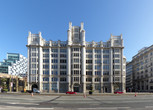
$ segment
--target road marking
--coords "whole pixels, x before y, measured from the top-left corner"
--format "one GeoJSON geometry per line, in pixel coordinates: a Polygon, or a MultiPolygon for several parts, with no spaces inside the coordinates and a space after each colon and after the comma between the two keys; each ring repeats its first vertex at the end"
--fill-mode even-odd
{"type": "Polygon", "coordinates": [[[153,106],[145,106],[145,108],[153,108],[153,106]]]}
{"type": "Polygon", "coordinates": [[[12,104],[13,105],[18,104],[31,105],[38,105],[40,104],[30,103],[12,103],[8,102],[8,104],[12,104]]]}
{"type": "Polygon", "coordinates": [[[122,101],[125,102],[131,103],[130,102],[132,103],[135,102],[137,103],[138,102],[153,102],[150,100],[144,100],[146,101],[140,100],[141,101],[135,100],[137,101],[122,101]]]}
{"type": "Polygon", "coordinates": [[[29,107],[20,107],[8,106],[4,108],[3,106],[2,109],[0,105],[0,110],[10,110],[10,107],[12,109],[19,110],[23,109],[24,110],[51,110],[55,108],[43,108],[29,107]]]}
{"type": "Polygon", "coordinates": [[[53,108],[34,108],[32,107],[27,109],[34,109],[38,110],[39,109],[46,110],[55,109],[53,108]]]}
{"type": "Polygon", "coordinates": [[[80,109],[90,109],[90,110],[94,109],[98,109],[102,110],[111,109],[115,110],[122,109],[129,109],[131,107],[98,107],[96,108],[77,108],[80,109]]]}
{"type": "Polygon", "coordinates": [[[111,109],[116,110],[118,109],[113,107],[109,107],[107,108],[79,108],[77,109],[82,109],[80,110],[85,109],[85,110],[88,109],[92,110],[97,109],[95,110],[99,109],[102,110],[111,109]]]}

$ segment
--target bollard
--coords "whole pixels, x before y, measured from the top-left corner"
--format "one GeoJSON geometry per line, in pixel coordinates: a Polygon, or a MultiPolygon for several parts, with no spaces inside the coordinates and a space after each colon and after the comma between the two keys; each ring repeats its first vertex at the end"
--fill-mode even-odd
{"type": "Polygon", "coordinates": [[[135,91],[135,93],[135,98],[137,95],[135,91]]]}
{"type": "Polygon", "coordinates": [[[84,98],[86,98],[86,94],[84,92],[84,98]]]}
{"type": "Polygon", "coordinates": [[[33,96],[33,91],[31,94],[32,98],[33,96]]]}

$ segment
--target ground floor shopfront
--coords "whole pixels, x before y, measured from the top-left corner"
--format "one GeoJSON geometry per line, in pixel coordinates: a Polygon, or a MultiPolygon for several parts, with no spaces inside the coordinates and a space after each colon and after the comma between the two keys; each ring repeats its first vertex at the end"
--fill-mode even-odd
{"type": "Polygon", "coordinates": [[[27,82],[26,79],[27,78],[22,78],[17,76],[11,75],[0,73],[0,86],[4,91],[4,88],[6,92],[9,91],[9,92],[13,92],[24,91],[25,88],[26,90],[26,87],[27,83],[25,82],[27,82]]]}

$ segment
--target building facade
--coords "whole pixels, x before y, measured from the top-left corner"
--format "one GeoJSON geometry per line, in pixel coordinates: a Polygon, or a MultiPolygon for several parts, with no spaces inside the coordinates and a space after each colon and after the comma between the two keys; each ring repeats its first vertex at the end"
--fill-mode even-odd
{"type": "Polygon", "coordinates": [[[149,46],[151,47],[146,47],[142,49],[138,52],[139,53],[135,55],[132,60],[133,72],[133,83],[134,91],[147,92],[152,92],[153,90],[153,45],[149,46]]]}
{"type": "Polygon", "coordinates": [[[4,59],[3,62],[0,62],[0,73],[4,73],[8,74],[8,66],[10,66],[14,63],[17,63],[15,62],[20,60],[19,59],[20,55],[17,53],[7,53],[7,59],[4,59]]]}
{"type": "Polygon", "coordinates": [[[126,92],[132,92],[133,90],[133,67],[132,69],[133,65],[132,67],[132,62],[127,62],[126,67],[126,92]]]}
{"type": "Polygon", "coordinates": [[[18,61],[17,61],[10,66],[8,66],[8,74],[13,75],[19,76],[22,77],[27,77],[27,68],[28,62],[27,58],[22,55],[19,55],[19,57],[18,61]]]}
{"type": "Polygon", "coordinates": [[[84,25],[82,22],[80,27],[78,26],[72,26],[72,24],[70,21],[69,25],[67,41],[46,41],[42,38],[41,33],[37,34],[33,34],[29,32],[27,48],[28,48],[28,77],[29,89],[38,88],[42,92],[58,92],[63,93],[67,91],[72,91],[84,93],[92,89],[94,92],[105,93],[112,93],[116,90],[120,90],[125,92],[125,88],[126,66],[126,59],[123,55],[123,47],[124,49],[122,35],[116,36],[111,35],[111,39],[106,42],[93,42],[95,41],[89,42],[85,41],[85,34],[84,25]]]}
{"type": "Polygon", "coordinates": [[[24,77],[26,77],[27,71],[27,61],[28,63],[27,58],[20,54],[16,53],[7,53],[7,59],[4,59],[3,62],[0,62],[0,73],[4,73],[8,74],[13,75],[24,77]]]}

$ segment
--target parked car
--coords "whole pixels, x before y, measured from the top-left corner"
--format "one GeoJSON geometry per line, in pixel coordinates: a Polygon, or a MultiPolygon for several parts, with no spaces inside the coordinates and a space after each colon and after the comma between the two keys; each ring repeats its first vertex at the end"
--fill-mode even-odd
{"type": "Polygon", "coordinates": [[[40,92],[37,88],[33,88],[33,93],[40,93],[40,92]]]}
{"type": "Polygon", "coordinates": [[[123,94],[123,92],[121,91],[115,91],[114,94],[123,94]]]}
{"type": "Polygon", "coordinates": [[[68,91],[67,90],[66,94],[78,94],[76,92],[68,91]]]}

